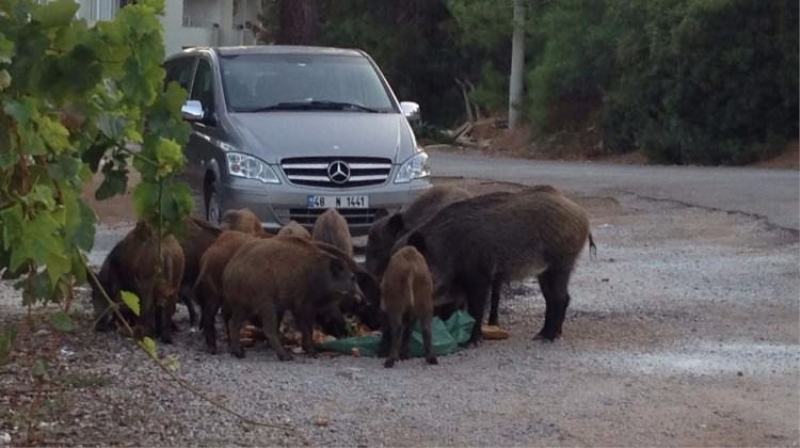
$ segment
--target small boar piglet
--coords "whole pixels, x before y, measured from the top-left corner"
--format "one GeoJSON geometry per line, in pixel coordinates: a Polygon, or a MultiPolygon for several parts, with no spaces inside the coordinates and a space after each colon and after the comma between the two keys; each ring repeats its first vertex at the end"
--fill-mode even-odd
{"type": "Polygon", "coordinates": [[[352,239],[346,219],[335,209],[328,209],[317,218],[311,234],[313,240],[327,243],[338,248],[346,254],[351,257],[353,256],[353,250],[352,239]]]}
{"type": "Polygon", "coordinates": [[[429,364],[438,364],[432,345],[433,287],[431,276],[424,258],[416,248],[407,245],[396,252],[391,258],[383,277],[381,284],[382,297],[381,308],[384,314],[384,322],[380,354],[385,354],[388,346],[388,355],[384,365],[387,369],[393,367],[398,359],[408,359],[410,355],[409,346],[413,324],[419,320],[421,326],[426,360],[429,364]]]}
{"type": "Polygon", "coordinates": [[[311,233],[307,229],[295,221],[293,220],[287,224],[281,227],[276,236],[281,237],[293,237],[308,240],[312,240],[311,233]]]}

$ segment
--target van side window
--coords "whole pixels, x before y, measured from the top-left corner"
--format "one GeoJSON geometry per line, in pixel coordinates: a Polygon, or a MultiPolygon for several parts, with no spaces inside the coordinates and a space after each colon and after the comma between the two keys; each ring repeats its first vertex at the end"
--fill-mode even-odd
{"type": "Polygon", "coordinates": [[[194,58],[185,57],[183,58],[175,59],[168,61],[165,65],[166,75],[164,89],[170,82],[175,81],[188,92],[191,85],[194,62],[194,58]]]}
{"type": "Polygon", "coordinates": [[[197,68],[192,88],[190,99],[197,100],[202,103],[204,111],[208,114],[212,113],[215,109],[214,100],[214,82],[213,71],[210,63],[204,59],[200,59],[197,68]]]}

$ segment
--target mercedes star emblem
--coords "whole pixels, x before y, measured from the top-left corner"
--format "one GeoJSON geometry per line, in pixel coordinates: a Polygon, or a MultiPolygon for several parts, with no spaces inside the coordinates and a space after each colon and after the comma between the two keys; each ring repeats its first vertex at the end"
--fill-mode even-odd
{"type": "Polygon", "coordinates": [[[332,182],[339,184],[343,184],[349,180],[351,174],[349,166],[345,162],[341,161],[334,161],[328,166],[327,171],[328,175],[332,182]]]}

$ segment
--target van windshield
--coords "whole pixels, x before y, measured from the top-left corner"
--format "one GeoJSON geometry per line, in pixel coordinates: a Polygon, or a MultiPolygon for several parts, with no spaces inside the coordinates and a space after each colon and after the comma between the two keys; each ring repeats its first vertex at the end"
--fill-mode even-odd
{"type": "Polygon", "coordinates": [[[277,110],[329,110],[385,113],[394,111],[389,95],[382,81],[367,59],[359,56],[333,55],[261,54],[244,54],[240,55],[226,55],[221,57],[221,70],[227,105],[230,112],[253,112],[277,110]]]}

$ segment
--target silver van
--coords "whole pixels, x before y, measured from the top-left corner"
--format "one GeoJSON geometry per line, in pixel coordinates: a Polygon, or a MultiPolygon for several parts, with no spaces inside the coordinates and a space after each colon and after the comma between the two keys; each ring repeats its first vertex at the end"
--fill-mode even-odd
{"type": "Polygon", "coordinates": [[[336,207],[346,219],[353,235],[364,235],[376,217],[400,208],[430,186],[428,155],[418,146],[409,121],[419,120],[419,106],[412,102],[399,102],[374,61],[362,50],[272,45],[266,46],[191,48],[168,57],[165,62],[166,80],[178,83],[191,94],[182,109],[182,116],[191,123],[193,131],[185,151],[187,163],[182,175],[193,191],[199,215],[217,223],[225,210],[249,207],[259,216],[265,229],[275,231],[292,219],[311,229],[317,216],[328,208],[336,207]]]}

